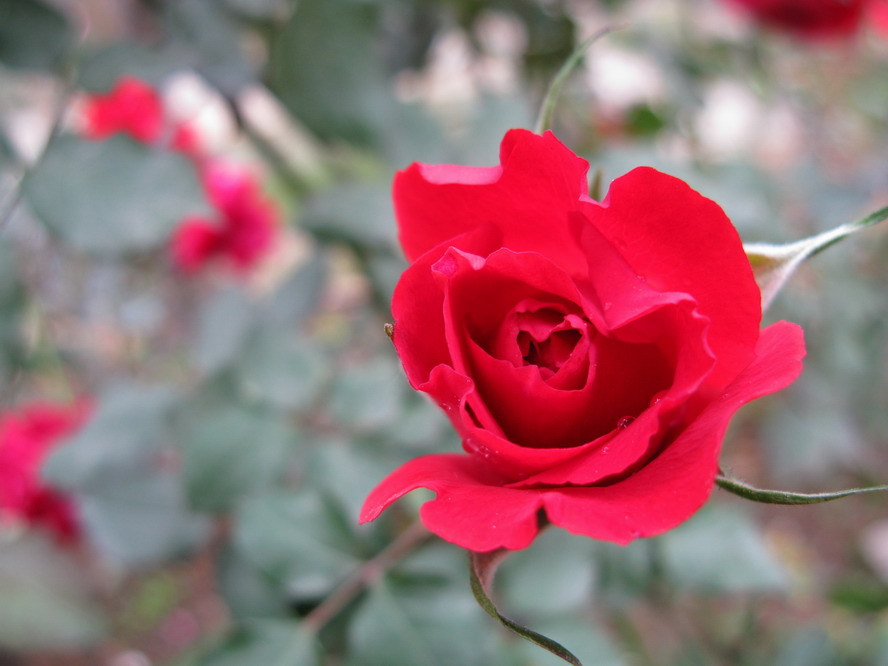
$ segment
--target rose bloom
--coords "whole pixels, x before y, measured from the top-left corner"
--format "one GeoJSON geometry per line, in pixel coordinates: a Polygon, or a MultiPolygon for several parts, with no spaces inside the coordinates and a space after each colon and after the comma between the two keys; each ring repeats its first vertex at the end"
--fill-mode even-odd
{"type": "Polygon", "coordinates": [[[774,29],[790,33],[802,38],[817,39],[843,38],[853,35],[859,28],[868,5],[881,3],[870,0],[727,0],[732,4],[752,15],[755,20],[774,29]]]}
{"type": "Polygon", "coordinates": [[[423,524],[446,540],[475,551],[527,547],[534,538],[543,519],[575,533],[623,544],[672,529],[700,508],[713,488],[721,442],[731,416],[744,403],[787,386],[800,374],[804,347],[801,328],[782,321],[760,330],[760,293],[736,231],[720,207],[679,180],[649,168],[638,168],[614,181],[602,203],[587,196],[587,165],[547,131],[543,136],[512,129],[501,143],[501,166],[483,168],[416,164],[396,175],[393,193],[402,246],[410,263],[393,296],[394,343],[412,387],[429,394],[440,405],[462,437],[464,452],[422,456],[398,468],[369,495],[361,512],[362,523],[374,519],[392,502],[419,486],[438,494],[421,508],[423,524]]]}
{"type": "Polygon", "coordinates": [[[168,139],[171,147],[189,155],[196,155],[200,149],[200,143],[193,127],[183,123],[172,123],[167,117],[161,97],[151,85],[135,77],[125,76],[120,79],[112,90],[105,94],[90,95],[85,99],[83,109],[83,134],[88,138],[99,140],[124,132],[141,143],[154,144],[168,139]]]}
{"type": "Polygon", "coordinates": [[[72,542],[79,532],[73,504],[63,495],[45,485],[40,478],[40,469],[45,459],[55,446],[78,429],[86,419],[89,409],[85,402],[70,406],[41,403],[32,403],[0,415],[0,521],[25,523],[43,527],[53,533],[60,542],[72,542]]]}
{"type": "Polygon", "coordinates": [[[172,238],[171,250],[173,263],[186,273],[193,273],[215,260],[225,261],[237,271],[244,272],[253,268],[272,249],[278,228],[278,209],[264,194],[254,174],[242,167],[222,162],[207,162],[202,169],[202,181],[210,203],[217,212],[216,219],[197,216],[184,219],[172,238]]]}

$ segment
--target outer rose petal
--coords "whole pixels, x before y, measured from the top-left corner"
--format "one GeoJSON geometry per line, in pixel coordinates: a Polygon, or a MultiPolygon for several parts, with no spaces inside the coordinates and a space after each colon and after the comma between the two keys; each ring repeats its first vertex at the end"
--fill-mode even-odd
{"type": "Polygon", "coordinates": [[[412,262],[424,253],[448,240],[486,224],[497,226],[503,237],[503,246],[516,251],[536,251],[548,256],[570,273],[585,270],[586,262],[573,239],[566,213],[576,208],[579,197],[587,192],[586,175],[588,163],[571,152],[549,131],[541,137],[525,130],[510,130],[502,141],[500,155],[502,167],[475,167],[415,164],[395,176],[393,195],[401,243],[407,257],[412,262]]]}
{"type": "Polygon", "coordinates": [[[779,322],[763,330],[753,363],[674,441],[656,459],[625,480],[609,486],[581,488],[544,488],[520,490],[502,487],[500,478],[475,458],[456,455],[433,455],[413,460],[389,475],[368,497],[362,509],[361,523],[375,519],[387,506],[411,490],[424,486],[437,493],[437,497],[424,505],[420,514],[425,526],[443,538],[465,548],[481,552],[503,547],[513,549],[527,547],[537,533],[537,510],[544,508],[550,521],[572,532],[624,544],[635,538],[659,534],[686,520],[703,504],[711,492],[717,468],[717,456],[729,419],[740,406],[758,397],[784,388],[800,374],[804,347],[801,329],[792,323],[779,322]]]}
{"type": "Polygon", "coordinates": [[[584,213],[597,230],[616,247],[624,260],[655,289],[690,294],[697,303],[697,312],[711,319],[707,341],[718,363],[707,380],[713,386],[723,386],[750,362],[759,332],[761,317],[760,293],[736,230],[717,203],[702,196],[680,180],[649,168],[638,168],[615,180],[602,204],[589,200],[584,206],[584,213]]]}

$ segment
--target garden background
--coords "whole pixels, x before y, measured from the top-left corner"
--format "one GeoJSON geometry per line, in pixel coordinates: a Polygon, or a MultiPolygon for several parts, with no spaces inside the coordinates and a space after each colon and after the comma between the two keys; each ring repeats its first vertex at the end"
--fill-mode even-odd
{"type": "MultiPolygon", "coordinates": [[[[4,514],[0,531],[0,664],[14,666],[549,665],[559,660],[505,632],[479,609],[469,589],[464,551],[434,538],[406,552],[391,549],[413,525],[423,494],[417,491],[371,525],[357,526],[358,509],[367,493],[396,465],[424,453],[458,450],[459,443],[442,413],[409,388],[384,329],[393,285],[406,265],[398,247],[389,189],[393,172],[413,162],[495,165],[499,141],[509,127],[530,127],[548,82],[581,40],[605,26],[626,25],[593,46],[562,94],[553,126],[560,139],[602,172],[604,184],[637,165],[651,165],[681,178],[723,207],[746,241],[789,242],[861,217],[888,201],[888,34],[869,24],[849,39],[808,40],[764,28],[719,0],[390,0],[0,0],[0,397],[5,418],[37,403],[64,406],[78,416],[40,465],[41,478],[74,508],[75,528],[4,514]],[[254,217],[268,221],[258,237],[175,249],[182,222],[237,218],[209,190],[202,168],[218,162],[241,174],[254,217]],[[149,139],[101,127],[95,109],[122,80],[140,80],[156,91],[163,124],[149,139]],[[183,126],[192,144],[176,143],[183,126]]],[[[888,516],[880,493],[812,507],[759,507],[716,490],[710,503],[690,521],[664,536],[616,547],[552,529],[504,563],[495,590],[506,612],[565,644],[587,664],[760,664],[821,666],[888,663],[888,516]]],[[[798,271],[765,317],[801,323],[809,350],[803,377],[787,390],[745,408],[733,422],[721,456],[724,470],[762,486],[812,491],[885,483],[888,466],[888,229],[876,227],[820,255],[798,271]]]]}

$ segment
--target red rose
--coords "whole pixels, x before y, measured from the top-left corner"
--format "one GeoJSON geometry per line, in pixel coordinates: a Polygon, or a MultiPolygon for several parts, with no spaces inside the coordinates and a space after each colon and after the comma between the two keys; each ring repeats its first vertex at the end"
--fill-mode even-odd
{"type": "Polygon", "coordinates": [[[681,181],[648,168],[639,168],[616,180],[602,204],[587,196],[586,164],[551,135],[512,130],[501,144],[501,166],[482,168],[415,164],[395,177],[394,198],[402,245],[412,265],[404,272],[393,297],[394,343],[412,386],[433,396],[461,435],[465,452],[419,457],[396,470],[371,493],[363,508],[361,521],[373,520],[393,501],[419,486],[438,494],[421,508],[424,525],[449,541],[475,551],[527,547],[537,533],[539,515],[572,532],[619,543],[664,532],[688,518],[705,502],[714,484],[721,441],[731,416],[742,404],[790,384],[800,373],[804,347],[801,328],[783,321],[760,330],[760,293],[736,232],[722,210],[681,181]]]}
{"type": "Polygon", "coordinates": [[[66,497],[43,484],[40,478],[40,469],[45,458],[60,441],[81,426],[89,412],[86,403],[70,406],[35,403],[0,415],[0,518],[7,521],[19,521],[44,527],[53,532],[59,540],[65,542],[73,540],[79,532],[73,505],[66,497]]]}
{"type": "Polygon", "coordinates": [[[237,270],[246,271],[254,267],[272,248],[277,232],[277,209],[264,195],[257,181],[251,173],[238,166],[217,162],[207,162],[202,169],[202,178],[208,198],[218,213],[218,220],[198,217],[185,218],[173,237],[171,250],[174,263],[184,272],[194,272],[212,260],[223,259],[237,270]]]}
{"type": "Polygon", "coordinates": [[[730,2],[746,11],[762,24],[806,38],[816,39],[823,38],[840,38],[849,36],[856,32],[860,25],[869,0],[729,0],[730,2]]]}

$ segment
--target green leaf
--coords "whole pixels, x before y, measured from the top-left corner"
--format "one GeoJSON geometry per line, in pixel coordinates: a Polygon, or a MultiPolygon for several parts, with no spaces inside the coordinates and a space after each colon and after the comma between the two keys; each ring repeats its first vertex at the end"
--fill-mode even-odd
{"type": "Polygon", "coordinates": [[[27,534],[14,540],[4,537],[0,543],[0,645],[19,651],[75,650],[84,648],[99,641],[106,633],[106,623],[76,562],[63,551],[41,534],[27,534]]]}
{"type": "Polygon", "coordinates": [[[294,597],[316,599],[327,593],[342,579],[361,563],[360,549],[349,522],[328,502],[317,494],[309,491],[291,493],[276,493],[247,498],[236,514],[234,541],[238,550],[264,574],[280,582],[294,597]]]}
{"type": "Polygon", "coordinates": [[[354,144],[373,145],[378,139],[379,129],[386,126],[395,103],[388,91],[386,74],[379,56],[376,32],[378,23],[376,3],[356,2],[349,0],[300,0],[288,23],[273,39],[268,68],[269,85],[287,107],[311,130],[325,140],[344,140],[354,144]],[[323,63],[323,66],[310,66],[309,63],[323,63]]]}
{"type": "Polygon", "coordinates": [[[834,500],[858,494],[882,491],[888,491],[888,485],[883,485],[837,491],[817,493],[804,493],[776,490],[760,489],[742,481],[721,475],[716,477],[716,484],[721,488],[745,499],[757,502],[771,504],[794,505],[815,504],[834,500]]]}
{"type": "Polygon", "coordinates": [[[737,508],[711,503],[690,520],[677,528],[651,541],[652,553],[655,557],[659,554],[666,579],[683,588],[695,588],[710,592],[764,592],[784,589],[787,582],[786,572],[769,548],[758,526],[737,508]]]}
{"type": "Polygon", "coordinates": [[[459,551],[439,542],[413,554],[386,575],[373,583],[357,609],[348,634],[349,655],[346,660],[347,666],[390,666],[396,664],[409,664],[413,666],[436,666],[446,664],[465,666],[489,666],[498,637],[484,623],[483,615],[464,586],[464,560],[459,551]]]}
{"type": "Polygon", "coordinates": [[[49,482],[66,489],[77,497],[84,525],[92,542],[109,558],[127,566],[144,566],[190,550],[206,537],[208,525],[205,518],[191,512],[187,505],[180,470],[162,464],[163,456],[170,453],[170,418],[178,394],[166,388],[121,385],[109,388],[100,398],[91,419],[77,434],[55,450],[43,468],[43,473],[49,482]]]}
{"type": "Polygon", "coordinates": [[[576,656],[559,643],[512,620],[500,613],[490,596],[490,589],[496,569],[503,558],[508,555],[508,551],[502,549],[489,553],[476,553],[470,552],[470,582],[472,591],[481,608],[504,626],[522,638],[535,644],[573,666],[583,666],[576,656]]]}
{"type": "Polygon", "coordinates": [[[199,666],[320,666],[318,654],[319,650],[315,637],[300,627],[297,623],[280,620],[259,620],[246,623],[234,630],[223,643],[197,662],[199,666]]]}
{"type": "Polygon", "coordinates": [[[876,224],[888,218],[888,207],[884,207],[858,221],[844,224],[823,233],[795,242],[784,244],[771,244],[757,243],[745,244],[744,248],[761,291],[763,310],[768,307],[790,277],[804,260],[815,255],[856,232],[876,224]]]}
{"type": "Polygon", "coordinates": [[[112,254],[153,249],[167,242],[173,230],[184,217],[205,212],[206,205],[194,166],[181,155],[143,145],[120,135],[96,142],[65,135],[52,140],[42,159],[24,182],[24,191],[28,202],[50,231],[77,249],[98,254],[112,254]]]}
{"type": "Polygon", "coordinates": [[[72,35],[65,17],[58,11],[47,4],[36,0],[0,0],[0,63],[13,68],[33,70],[54,69],[60,65],[73,46],[72,35]]]}
{"type": "Polygon", "coordinates": [[[184,469],[187,493],[191,506],[200,511],[223,511],[230,508],[245,495],[269,488],[285,471],[288,451],[292,448],[294,434],[276,413],[230,405],[223,408],[198,412],[184,428],[179,438],[184,453],[184,469]]]}
{"type": "Polygon", "coordinates": [[[377,357],[363,364],[351,366],[347,373],[342,373],[335,379],[330,398],[330,413],[336,421],[358,430],[369,431],[379,429],[395,422],[401,412],[405,387],[402,374],[391,357],[377,357]]]}
{"type": "Polygon", "coordinates": [[[238,620],[264,618],[287,617],[291,613],[285,589],[263,574],[229,543],[217,555],[214,562],[218,588],[225,601],[227,610],[238,620]]]}
{"type": "Polygon", "coordinates": [[[552,81],[548,90],[542,102],[538,118],[534,130],[538,135],[551,128],[554,112],[562,87],[572,73],[583,60],[588,49],[597,41],[608,34],[623,26],[606,26],[594,34],[578,46],[571,54],[561,67],[552,81]]]}
{"type": "Polygon", "coordinates": [[[394,218],[394,211],[388,184],[376,183],[361,183],[337,186],[324,191],[310,200],[304,210],[303,223],[306,228],[321,238],[341,241],[375,250],[389,250],[395,246],[397,233],[394,218]]]}
{"type": "Polygon", "coordinates": [[[229,287],[221,290],[203,304],[199,315],[198,330],[191,349],[192,358],[197,368],[204,374],[211,375],[225,368],[238,358],[255,326],[258,311],[255,305],[243,290],[233,287],[229,287]]]}
{"type": "Polygon", "coordinates": [[[296,335],[290,331],[265,326],[256,331],[245,348],[237,366],[238,375],[247,393],[278,407],[288,409],[308,409],[316,399],[329,371],[321,350],[309,338],[296,335]]]}

